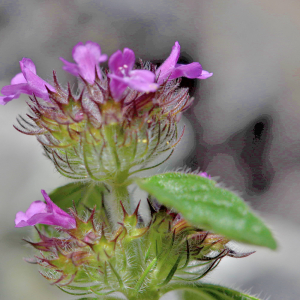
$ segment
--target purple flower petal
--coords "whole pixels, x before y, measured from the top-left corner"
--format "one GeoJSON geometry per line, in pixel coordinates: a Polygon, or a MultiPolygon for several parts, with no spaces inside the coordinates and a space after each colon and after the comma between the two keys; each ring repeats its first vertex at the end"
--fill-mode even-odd
{"type": "Polygon", "coordinates": [[[22,93],[25,94],[32,95],[32,91],[27,83],[19,83],[21,84],[16,84],[4,86],[1,90],[1,93],[6,96],[3,97],[2,95],[0,98],[0,104],[3,105],[7,104],[11,100],[19,98],[22,93]]]}
{"type": "Polygon", "coordinates": [[[135,62],[135,54],[131,49],[125,48],[123,51],[123,53],[119,50],[112,55],[109,60],[109,67],[112,73],[108,75],[110,78],[110,88],[112,95],[116,101],[118,101],[127,87],[129,87],[135,90],[143,92],[150,92],[155,91],[158,87],[158,85],[154,83],[155,78],[155,74],[150,71],[146,70],[132,70],[135,62]]]}
{"type": "Polygon", "coordinates": [[[29,88],[31,91],[30,95],[31,94],[35,94],[36,96],[41,98],[47,101],[49,98],[48,92],[46,88],[46,85],[50,91],[55,92],[56,90],[52,86],[35,74],[30,70],[26,68],[25,67],[23,73],[25,78],[27,81],[29,88]]]}
{"type": "Polygon", "coordinates": [[[19,97],[21,93],[27,94],[30,95],[32,94],[32,92],[28,84],[26,83],[21,83],[19,84],[9,85],[5,86],[1,89],[1,93],[7,96],[14,95],[18,95],[18,97],[19,97]]]}
{"type": "Polygon", "coordinates": [[[169,80],[172,80],[181,77],[186,77],[191,79],[196,78],[200,76],[202,72],[202,68],[201,64],[197,62],[195,62],[185,65],[181,64],[177,64],[173,71],[172,72],[169,78],[169,80]]]}
{"type": "Polygon", "coordinates": [[[135,62],[135,56],[134,52],[130,49],[128,48],[124,48],[123,53],[123,67],[125,68],[125,72],[127,69],[127,74],[133,69],[135,62]]]}
{"type": "Polygon", "coordinates": [[[157,70],[156,73],[159,77],[158,78],[158,83],[160,84],[165,80],[167,79],[170,74],[171,73],[172,73],[176,65],[179,58],[180,52],[180,46],[178,42],[179,41],[176,41],[173,47],[170,55],[164,62],[157,70]]]}
{"type": "Polygon", "coordinates": [[[128,78],[128,86],[133,89],[138,91],[145,92],[153,92],[157,90],[158,86],[155,82],[154,84],[155,76],[155,74],[150,71],[146,70],[135,70],[130,72],[130,78],[128,78]]]}
{"type": "Polygon", "coordinates": [[[42,193],[45,199],[46,203],[40,201],[36,201],[32,203],[26,212],[19,212],[16,214],[15,223],[16,227],[32,226],[38,224],[44,224],[51,225],[60,226],[67,229],[76,228],[76,222],[74,218],[65,212],[52,202],[46,192],[42,189],[42,193]]]}
{"type": "Polygon", "coordinates": [[[23,58],[20,62],[20,66],[24,77],[27,82],[28,88],[27,90],[29,94],[34,94],[38,97],[42,98],[47,101],[48,99],[49,101],[49,96],[47,90],[45,86],[47,86],[49,90],[53,91],[51,92],[56,92],[55,88],[53,87],[45,81],[38,76],[36,74],[36,69],[34,64],[31,59],[27,58],[23,58]]]}
{"type": "Polygon", "coordinates": [[[64,70],[69,73],[75,76],[79,76],[80,72],[79,68],[77,64],[68,62],[68,61],[61,57],[60,56],[60,60],[66,65],[63,66],[63,70],[64,70]]]}
{"type": "Polygon", "coordinates": [[[156,70],[156,74],[158,78],[157,80],[158,84],[162,84],[165,80],[172,80],[181,77],[186,77],[192,79],[196,78],[199,79],[205,79],[213,75],[213,74],[201,69],[202,67],[199,62],[194,62],[190,64],[185,65],[181,64],[176,64],[179,58],[180,52],[180,46],[178,42],[175,42],[175,44],[172,48],[171,54],[160,67],[156,70]]]}
{"type": "Polygon", "coordinates": [[[31,204],[28,209],[25,213],[20,211],[16,215],[15,222],[16,226],[14,227],[17,227],[29,226],[28,221],[27,223],[28,219],[29,219],[36,214],[45,213],[46,211],[46,205],[44,202],[37,200],[39,201],[35,201],[32,203],[31,204]]]}
{"type": "Polygon", "coordinates": [[[13,99],[19,98],[20,94],[26,94],[30,95],[34,94],[38,97],[42,98],[46,101],[49,101],[49,96],[46,87],[46,85],[50,91],[56,92],[55,88],[42,79],[36,75],[36,69],[34,64],[31,59],[27,58],[23,58],[20,62],[20,67],[23,73],[19,73],[13,77],[11,81],[11,85],[4,86],[1,91],[4,96],[0,96],[0,104],[4,105],[13,99]]]}
{"type": "Polygon", "coordinates": [[[110,84],[110,88],[113,96],[117,101],[121,97],[126,88],[129,87],[135,90],[142,92],[153,92],[157,90],[158,84],[154,83],[155,74],[150,71],[146,70],[135,70],[129,72],[129,77],[121,77],[114,74],[108,74],[111,79],[110,84]]]}
{"type": "Polygon", "coordinates": [[[34,74],[36,74],[36,68],[32,60],[28,58],[23,58],[20,62],[20,67],[23,74],[26,79],[26,76],[24,74],[24,70],[26,69],[30,71],[34,74]]]}
{"type": "Polygon", "coordinates": [[[119,50],[118,50],[110,56],[108,63],[109,68],[113,74],[122,75],[120,72],[119,67],[123,65],[123,55],[121,51],[119,50]]]}
{"type": "MultiPolygon", "coordinates": [[[[100,45],[96,43],[91,41],[87,41],[85,46],[89,51],[91,55],[95,58],[98,63],[105,62],[107,59],[108,58],[106,54],[101,54],[101,49],[100,45]]],[[[77,61],[76,59],[75,61],[77,61]]]]}
{"type": "Polygon", "coordinates": [[[20,94],[16,95],[2,96],[0,96],[0,105],[5,105],[12,100],[15,99],[19,98],[20,94]]]}
{"type": "Polygon", "coordinates": [[[205,79],[210,77],[214,74],[212,73],[207,72],[209,71],[202,70],[202,71],[201,75],[196,78],[201,79],[205,79]]]}
{"type": "Polygon", "coordinates": [[[100,73],[99,63],[103,62],[107,60],[107,55],[101,53],[101,47],[96,43],[88,41],[85,45],[81,42],[74,46],[72,53],[73,58],[76,64],[69,62],[62,58],[59,59],[66,65],[62,67],[66,71],[76,76],[80,76],[88,82],[88,83],[93,84],[95,80],[95,68],[100,78],[101,71],[100,73]]]}
{"type": "Polygon", "coordinates": [[[123,93],[126,89],[128,85],[128,83],[124,81],[122,77],[117,76],[113,74],[109,74],[110,79],[111,77],[110,84],[110,88],[113,98],[116,100],[120,99],[123,93]]]}
{"type": "Polygon", "coordinates": [[[19,73],[13,77],[11,81],[11,85],[19,84],[22,83],[27,83],[27,82],[23,74],[21,73],[19,73]]]}
{"type": "Polygon", "coordinates": [[[135,61],[135,56],[134,52],[130,49],[128,48],[124,48],[123,53],[119,50],[112,54],[108,62],[109,68],[112,72],[114,74],[121,77],[128,76],[134,65],[135,61]]]}

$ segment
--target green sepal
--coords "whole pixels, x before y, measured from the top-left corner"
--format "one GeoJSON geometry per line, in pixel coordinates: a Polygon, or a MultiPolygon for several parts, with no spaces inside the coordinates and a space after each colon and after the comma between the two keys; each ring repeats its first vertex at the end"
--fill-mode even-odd
{"type": "Polygon", "coordinates": [[[273,237],[271,232],[259,217],[256,216],[242,199],[234,193],[226,189],[222,188],[213,180],[198,175],[175,172],[176,173],[165,173],[146,178],[138,178],[135,180],[139,187],[155,197],[161,203],[169,208],[173,208],[178,212],[182,214],[185,219],[195,226],[221,234],[230,239],[251,244],[268,247],[272,249],[276,249],[276,242],[273,237]]]}
{"type": "Polygon", "coordinates": [[[92,182],[86,183],[74,182],[76,183],[70,183],[66,185],[60,187],[51,192],[49,195],[52,201],[59,207],[67,212],[69,208],[73,206],[73,201],[76,208],[79,213],[86,209],[86,207],[92,209],[96,205],[99,210],[102,206],[102,196],[105,190],[104,186],[100,184],[90,183],[92,182]]]}

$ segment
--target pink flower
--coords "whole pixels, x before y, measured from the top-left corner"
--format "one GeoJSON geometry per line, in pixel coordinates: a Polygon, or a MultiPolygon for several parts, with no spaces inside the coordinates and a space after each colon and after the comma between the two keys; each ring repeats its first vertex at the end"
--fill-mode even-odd
{"type": "Polygon", "coordinates": [[[99,77],[101,73],[99,67],[99,63],[103,62],[107,60],[107,54],[101,54],[101,48],[98,44],[94,42],[88,41],[85,45],[81,42],[74,46],[72,53],[73,58],[76,63],[71,63],[62,58],[59,59],[64,63],[63,69],[68,72],[75,76],[80,76],[88,82],[88,83],[93,84],[95,80],[95,73],[96,69],[99,77]]]}
{"type": "Polygon", "coordinates": [[[109,60],[109,67],[112,73],[108,75],[111,79],[110,84],[110,88],[112,95],[115,99],[119,99],[122,95],[126,88],[129,87],[135,90],[142,92],[151,92],[155,91],[158,87],[158,85],[154,83],[155,78],[155,74],[148,70],[132,70],[135,63],[135,56],[134,52],[130,49],[124,47],[123,53],[119,50],[113,54],[111,56],[109,60]]]}
{"type": "Polygon", "coordinates": [[[176,41],[173,47],[170,55],[164,62],[156,71],[156,75],[158,76],[158,84],[162,84],[166,80],[172,80],[181,77],[185,77],[193,79],[197,78],[198,79],[205,79],[212,76],[214,74],[203,70],[201,64],[197,62],[194,62],[190,64],[185,65],[181,64],[177,64],[179,58],[180,52],[180,44],[176,41]]]}
{"type": "Polygon", "coordinates": [[[43,99],[49,101],[48,93],[46,87],[53,92],[57,91],[52,86],[36,75],[36,68],[34,64],[31,59],[27,58],[23,58],[20,62],[20,66],[22,73],[18,73],[17,75],[13,77],[11,81],[11,85],[4,86],[0,92],[5,96],[0,96],[0,104],[4,105],[13,99],[17,99],[22,94],[34,95],[43,99]]]}
{"type": "Polygon", "coordinates": [[[199,172],[198,175],[202,177],[204,177],[210,179],[211,179],[211,176],[206,172],[199,172]]]}
{"type": "Polygon", "coordinates": [[[61,209],[55,204],[51,200],[47,194],[43,189],[42,194],[46,202],[38,201],[34,201],[30,206],[26,212],[17,212],[15,220],[15,227],[19,227],[32,226],[36,224],[43,224],[60,226],[66,229],[71,229],[76,227],[76,222],[74,218],[61,209]]]}

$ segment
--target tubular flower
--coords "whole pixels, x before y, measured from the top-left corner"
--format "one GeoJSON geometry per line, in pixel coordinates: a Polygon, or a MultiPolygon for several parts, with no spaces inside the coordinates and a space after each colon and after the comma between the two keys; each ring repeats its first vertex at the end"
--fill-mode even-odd
{"type": "Polygon", "coordinates": [[[137,170],[137,166],[144,166],[160,154],[167,151],[172,152],[180,139],[177,132],[177,124],[183,111],[189,107],[192,101],[186,88],[179,88],[180,80],[169,80],[179,77],[179,72],[183,76],[201,76],[202,67],[197,62],[197,73],[193,64],[185,66],[188,70],[181,72],[184,67],[175,67],[179,54],[179,43],[175,43],[176,48],[162,66],[157,71],[155,65],[141,63],[140,68],[135,69],[135,56],[132,50],[125,48],[122,53],[119,49],[109,59],[109,70],[105,72],[100,70],[99,63],[106,60],[106,55],[101,54],[101,47],[97,44],[89,41],[85,44],[79,43],[73,48],[73,57],[76,63],[71,63],[61,58],[64,63],[63,69],[80,78],[79,93],[74,93],[68,84],[68,89],[64,89],[59,84],[54,72],[54,87],[46,83],[36,76],[33,63],[25,58],[22,70],[27,83],[16,84],[15,92],[4,89],[6,100],[23,93],[32,94],[30,105],[31,113],[28,120],[21,117],[18,121],[20,125],[17,129],[23,133],[36,136],[38,140],[44,147],[46,155],[51,159],[60,173],[69,178],[110,182],[114,181],[122,182],[137,170]],[[157,75],[159,80],[155,82],[157,75]]]}
{"type": "Polygon", "coordinates": [[[80,76],[84,79],[90,84],[94,84],[95,78],[95,69],[98,76],[101,77],[101,72],[98,64],[104,62],[108,59],[106,54],[101,54],[101,50],[100,46],[96,43],[88,41],[85,45],[81,42],[74,46],[72,53],[73,58],[76,63],[71,63],[62,58],[59,59],[64,63],[63,69],[68,72],[75,76],[80,76]]]}
{"type": "Polygon", "coordinates": [[[68,229],[75,227],[76,223],[74,218],[65,212],[52,202],[46,192],[43,190],[41,191],[46,202],[38,201],[34,201],[30,206],[26,212],[17,212],[15,220],[15,227],[19,227],[32,226],[37,224],[41,224],[54,225],[62,227],[68,229]]]}
{"type": "Polygon", "coordinates": [[[131,49],[125,48],[123,51],[123,53],[119,50],[112,55],[109,60],[109,67],[112,73],[109,76],[111,80],[110,85],[111,92],[114,98],[115,99],[119,99],[127,87],[128,86],[133,89],[142,92],[152,92],[157,91],[158,85],[154,83],[155,78],[155,74],[153,72],[146,70],[132,70],[135,62],[135,57],[134,53],[131,49]]]}
{"type": "Polygon", "coordinates": [[[190,64],[185,65],[181,64],[177,64],[179,58],[180,52],[180,46],[178,42],[175,42],[175,44],[172,48],[171,54],[164,62],[156,71],[157,80],[160,85],[167,80],[173,80],[180,77],[186,77],[192,79],[205,79],[212,76],[213,74],[206,71],[202,69],[201,63],[194,62],[190,64]]]}
{"type": "Polygon", "coordinates": [[[36,75],[36,68],[33,62],[28,58],[24,58],[20,61],[20,65],[22,73],[18,73],[11,81],[11,85],[5,86],[2,88],[1,93],[5,96],[0,96],[0,104],[4,105],[13,99],[17,99],[22,94],[34,95],[43,99],[46,101],[49,101],[49,95],[47,89],[52,92],[56,92],[54,88],[49,84],[36,75]]]}
{"type": "Polygon", "coordinates": [[[189,224],[178,214],[170,212],[166,207],[162,206],[157,211],[153,206],[149,201],[151,212],[151,220],[146,227],[138,214],[139,204],[131,216],[123,207],[123,219],[116,230],[112,230],[109,224],[102,220],[98,224],[95,218],[95,214],[99,214],[95,207],[86,221],[77,215],[76,209],[70,209],[70,212],[76,220],[76,227],[69,229],[64,229],[58,233],[55,228],[51,227],[47,229],[48,234],[53,234],[55,237],[45,235],[38,230],[39,242],[29,242],[40,254],[30,261],[38,264],[42,267],[41,274],[53,284],[58,285],[62,290],[75,295],[89,295],[93,296],[119,292],[130,299],[144,299],[143,293],[157,293],[157,282],[161,282],[160,286],[167,286],[181,280],[195,281],[202,278],[215,268],[224,256],[239,257],[245,257],[252,253],[237,253],[228,247],[229,240],[221,236],[194,227],[189,224]],[[62,231],[64,236],[57,239],[57,234],[62,235],[62,231]]]}

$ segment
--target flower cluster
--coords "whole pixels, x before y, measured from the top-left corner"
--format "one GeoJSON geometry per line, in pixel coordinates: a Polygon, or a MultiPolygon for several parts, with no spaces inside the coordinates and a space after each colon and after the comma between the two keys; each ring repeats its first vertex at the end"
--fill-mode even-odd
{"type": "Polygon", "coordinates": [[[75,63],[71,63],[61,58],[64,64],[63,69],[79,78],[79,92],[74,94],[69,85],[67,90],[60,86],[54,73],[54,84],[50,85],[37,76],[34,64],[30,59],[24,57],[20,63],[22,72],[18,74],[12,80],[11,85],[3,87],[1,91],[5,96],[0,97],[0,103],[4,104],[24,93],[31,95],[29,120],[22,118],[18,120],[20,125],[17,129],[23,133],[36,136],[39,141],[44,147],[46,155],[52,160],[59,172],[65,176],[75,179],[89,179],[109,182],[122,181],[137,170],[137,166],[146,165],[158,155],[174,148],[180,138],[177,132],[177,123],[180,118],[181,113],[189,107],[192,101],[188,94],[188,89],[180,88],[178,78],[183,77],[204,79],[209,77],[213,74],[203,70],[200,64],[195,62],[187,65],[177,64],[180,53],[180,47],[177,41],[173,47],[170,55],[159,68],[150,63],[142,63],[139,69],[135,68],[135,54],[131,49],[125,48],[123,52],[119,50],[110,56],[108,61],[109,69],[105,72],[98,66],[108,58],[102,53],[99,45],[88,41],[85,45],[80,43],[75,46],[72,53],[75,63]]]}
{"type": "MultiPolygon", "coordinates": [[[[109,57],[102,53],[100,46],[93,42],[77,43],[72,52],[74,63],[61,58],[64,70],[78,78],[78,90],[74,92],[69,83],[66,89],[58,83],[55,71],[53,74],[53,83],[47,83],[37,75],[34,63],[28,57],[20,61],[21,72],[13,78],[10,85],[3,87],[1,91],[0,104],[5,104],[23,94],[30,95],[29,107],[31,111],[26,118],[20,117],[16,129],[25,134],[35,136],[43,146],[47,157],[52,160],[56,168],[62,175],[77,180],[55,190],[49,195],[42,189],[44,201],[34,201],[26,212],[17,212],[15,220],[15,227],[35,226],[37,233],[33,241],[25,240],[39,252],[27,261],[38,265],[41,274],[53,284],[69,294],[79,296],[89,295],[95,299],[112,299],[110,294],[117,292],[130,300],[158,300],[163,294],[182,286],[186,282],[195,283],[215,268],[224,256],[245,257],[252,253],[238,253],[230,248],[229,239],[233,238],[237,240],[275,248],[276,244],[269,231],[236,195],[218,186],[206,172],[170,172],[143,178],[130,175],[158,166],[169,158],[181,137],[176,130],[181,114],[193,103],[186,89],[180,87],[180,77],[206,79],[212,75],[195,62],[186,65],[178,64],[181,46],[176,42],[169,57],[158,67],[151,63],[140,62],[139,68],[135,64],[135,53],[130,49],[119,50],[109,57]],[[140,201],[131,215],[134,184],[147,193],[148,208],[139,213],[140,201]],[[146,165],[160,154],[167,151],[166,159],[151,167],[146,165]],[[99,65],[108,60],[108,70],[103,70],[99,65]]],[[[204,287],[199,295],[211,299],[204,287]]],[[[213,290],[211,296],[223,296],[219,290],[213,290]]]]}
{"type": "MultiPolygon", "coordinates": [[[[193,63],[186,65],[177,64],[180,53],[180,44],[176,42],[169,57],[157,70],[138,70],[134,69],[135,61],[135,54],[131,49],[125,48],[123,53],[119,50],[112,55],[109,60],[109,66],[110,72],[107,76],[110,78],[109,87],[112,96],[115,101],[120,101],[127,87],[140,92],[154,92],[165,82],[181,77],[205,79],[213,75],[203,69],[199,63],[193,63]]],[[[3,87],[1,91],[4,96],[0,96],[0,104],[4,105],[13,99],[17,99],[22,94],[34,95],[43,99],[49,102],[49,95],[47,90],[56,93],[56,89],[39,77],[36,73],[36,69],[34,63],[28,58],[23,58],[20,62],[20,66],[22,73],[18,73],[11,81],[11,85],[3,87]]],[[[75,76],[80,77],[90,85],[95,85],[97,77],[103,79],[103,73],[98,64],[107,61],[107,55],[101,53],[101,48],[97,43],[89,41],[84,45],[81,41],[73,49],[72,55],[75,63],[71,63],[64,59],[60,58],[64,64],[63,69],[75,76]]]]}
{"type": "Polygon", "coordinates": [[[76,223],[74,218],[73,218],[68,214],[52,202],[46,192],[42,189],[42,193],[46,203],[38,200],[33,202],[25,213],[23,212],[17,212],[15,220],[16,227],[32,226],[38,224],[56,225],[59,226],[70,229],[75,227],[76,223]]]}
{"type": "Polygon", "coordinates": [[[76,208],[70,209],[70,214],[61,211],[50,199],[44,191],[42,192],[47,202],[45,213],[37,206],[41,203],[34,202],[26,212],[26,218],[17,213],[16,227],[31,225],[46,224],[52,225],[47,228],[49,236],[42,232],[45,228],[39,225],[40,231],[37,227],[39,242],[26,241],[41,253],[28,261],[40,265],[42,275],[52,283],[57,285],[64,291],[78,295],[102,295],[117,291],[122,293],[130,299],[138,294],[141,300],[144,291],[151,293],[157,292],[156,284],[163,286],[182,280],[197,280],[203,277],[216,267],[223,257],[227,256],[236,257],[244,257],[252,253],[236,253],[227,246],[229,240],[221,236],[196,228],[188,223],[181,215],[173,212],[153,201],[148,201],[151,214],[151,219],[149,223],[145,224],[138,212],[139,204],[133,214],[129,215],[123,206],[123,219],[118,228],[113,230],[110,223],[103,214],[99,221],[95,215],[101,215],[95,207],[86,219],[79,217],[76,208]],[[61,236],[57,239],[58,229],[61,236]],[[63,238],[62,233],[66,234],[63,238]]]}

